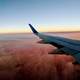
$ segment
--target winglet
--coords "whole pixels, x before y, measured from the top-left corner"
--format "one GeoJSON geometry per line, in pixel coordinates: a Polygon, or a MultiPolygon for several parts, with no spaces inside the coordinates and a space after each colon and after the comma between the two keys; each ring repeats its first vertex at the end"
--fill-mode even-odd
{"type": "Polygon", "coordinates": [[[37,35],[38,33],[30,23],[29,25],[30,27],[33,32],[33,33],[37,35]]]}

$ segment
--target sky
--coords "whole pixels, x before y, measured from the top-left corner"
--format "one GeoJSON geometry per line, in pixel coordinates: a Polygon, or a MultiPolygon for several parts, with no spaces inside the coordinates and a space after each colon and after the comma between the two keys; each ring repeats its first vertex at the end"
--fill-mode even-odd
{"type": "Polygon", "coordinates": [[[50,32],[61,31],[80,31],[80,0],[0,0],[0,33],[19,32],[29,32],[31,31],[28,25],[30,23],[34,25],[36,29],[38,29],[40,31],[47,32],[52,31],[50,32]]]}

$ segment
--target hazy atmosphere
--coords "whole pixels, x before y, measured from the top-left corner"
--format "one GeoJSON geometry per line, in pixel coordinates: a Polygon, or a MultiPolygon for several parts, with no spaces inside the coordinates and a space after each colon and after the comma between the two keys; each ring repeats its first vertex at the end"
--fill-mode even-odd
{"type": "Polygon", "coordinates": [[[0,0],[0,80],[80,80],[80,0],[0,0]]]}
{"type": "Polygon", "coordinates": [[[39,31],[43,31],[47,32],[52,31],[50,32],[61,31],[80,31],[80,9],[79,11],[80,7],[80,0],[0,0],[0,33],[19,32],[30,32],[30,31],[27,24],[30,23],[32,23],[39,31]]]}

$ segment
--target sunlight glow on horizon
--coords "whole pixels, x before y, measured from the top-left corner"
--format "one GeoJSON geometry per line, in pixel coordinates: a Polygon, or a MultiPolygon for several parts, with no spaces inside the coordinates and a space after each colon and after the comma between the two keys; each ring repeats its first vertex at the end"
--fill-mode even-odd
{"type": "Polygon", "coordinates": [[[80,31],[80,26],[56,26],[52,27],[51,25],[50,27],[46,26],[48,27],[44,27],[42,28],[41,26],[40,31],[45,32],[63,32],[76,31],[80,31]]]}
{"type": "MultiPolygon", "coordinates": [[[[68,32],[72,31],[70,32],[75,31],[80,31],[80,26],[49,26],[51,27],[47,26],[43,26],[45,27],[41,26],[36,27],[34,26],[35,29],[39,32],[68,32]]],[[[2,28],[0,29],[0,33],[31,33],[32,32],[30,28],[28,27],[24,27],[26,28],[21,29],[23,28],[18,29],[14,28],[10,29],[11,28],[2,28]]]]}

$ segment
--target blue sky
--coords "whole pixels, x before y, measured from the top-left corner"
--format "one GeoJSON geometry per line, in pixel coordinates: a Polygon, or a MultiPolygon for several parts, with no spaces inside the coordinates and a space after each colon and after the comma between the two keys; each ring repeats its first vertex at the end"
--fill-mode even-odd
{"type": "Polygon", "coordinates": [[[25,32],[26,29],[28,32],[29,28],[28,30],[25,28],[29,26],[26,24],[31,23],[35,25],[35,26],[39,25],[42,31],[43,27],[45,29],[46,27],[50,29],[50,28],[55,30],[55,26],[57,27],[56,29],[62,28],[61,27],[64,26],[63,28],[65,28],[66,30],[67,27],[71,29],[74,28],[75,31],[75,28],[77,28],[77,30],[80,30],[80,0],[0,0],[0,31],[6,32],[15,31],[13,32],[21,31],[21,30],[25,32]],[[75,27],[76,25],[77,27],[75,27]]]}

